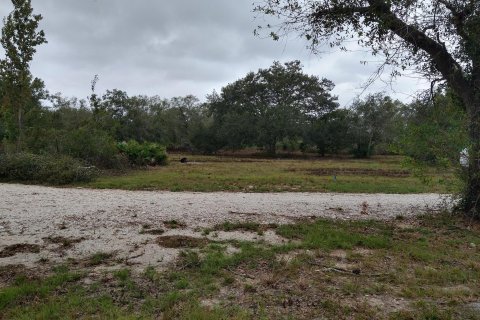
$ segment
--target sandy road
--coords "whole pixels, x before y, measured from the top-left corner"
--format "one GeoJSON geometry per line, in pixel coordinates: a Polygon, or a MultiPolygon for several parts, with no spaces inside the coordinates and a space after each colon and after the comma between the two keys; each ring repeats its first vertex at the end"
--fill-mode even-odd
{"type": "MultiPolygon", "coordinates": [[[[390,194],[343,194],[319,193],[224,193],[161,192],[54,188],[13,184],[0,184],[0,265],[21,264],[32,266],[41,258],[56,262],[69,258],[79,258],[88,256],[96,252],[116,252],[118,257],[140,266],[165,264],[173,260],[179,251],[161,247],[155,243],[156,236],[140,232],[145,228],[166,230],[165,235],[184,235],[202,237],[202,229],[227,221],[252,221],[262,223],[289,223],[303,217],[326,217],[340,219],[392,219],[399,215],[408,216],[439,210],[444,206],[445,197],[437,194],[394,195],[390,194]],[[18,244],[33,244],[39,248],[39,252],[22,252],[3,257],[1,253],[6,247],[18,244]],[[48,240],[57,237],[79,240],[67,248],[62,248],[48,240]],[[164,221],[175,220],[184,224],[184,228],[168,229],[164,221]]],[[[236,238],[248,240],[263,238],[268,241],[280,241],[274,232],[266,232],[264,236],[243,232],[219,232],[215,234],[216,239],[227,239],[236,238]]]]}

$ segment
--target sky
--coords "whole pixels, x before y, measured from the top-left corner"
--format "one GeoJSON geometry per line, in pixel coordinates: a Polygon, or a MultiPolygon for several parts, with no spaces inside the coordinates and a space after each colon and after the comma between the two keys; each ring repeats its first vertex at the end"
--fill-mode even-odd
{"type": "MultiPolygon", "coordinates": [[[[374,92],[382,91],[402,101],[410,101],[417,91],[429,86],[423,79],[402,77],[392,85],[379,81],[365,89],[364,84],[376,69],[375,59],[360,51],[345,52],[329,49],[316,56],[307,47],[308,43],[293,33],[277,42],[267,37],[253,35],[256,26],[265,24],[264,17],[254,17],[252,0],[80,0],[32,0],[34,13],[44,16],[40,26],[45,32],[48,43],[39,47],[30,68],[33,75],[43,80],[51,93],[61,92],[64,96],[86,98],[90,93],[91,80],[98,74],[97,94],[109,89],[125,90],[129,95],[156,95],[166,98],[193,94],[203,101],[207,95],[244,76],[249,72],[268,67],[275,61],[301,60],[306,73],[331,80],[337,85],[332,93],[338,96],[341,106],[348,106],[355,99],[374,92]],[[363,60],[371,61],[366,65],[360,64],[363,60]]],[[[12,9],[11,0],[0,0],[0,16],[5,17],[12,9]]],[[[5,55],[0,48],[0,58],[5,55]]]]}

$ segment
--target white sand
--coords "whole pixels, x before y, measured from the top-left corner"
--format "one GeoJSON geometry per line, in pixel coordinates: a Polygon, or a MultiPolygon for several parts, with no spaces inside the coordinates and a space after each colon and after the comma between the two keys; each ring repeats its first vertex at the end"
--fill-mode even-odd
{"type": "MultiPolygon", "coordinates": [[[[139,233],[144,225],[166,230],[165,235],[184,234],[201,237],[201,229],[227,221],[252,221],[262,223],[290,223],[301,217],[326,217],[338,219],[392,219],[399,215],[410,216],[440,210],[445,204],[446,197],[438,194],[410,194],[406,195],[386,194],[283,193],[227,193],[157,192],[55,188],[12,184],[0,184],[0,251],[9,245],[22,243],[37,244],[41,246],[41,253],[19,253],[12,257],[0,258],[0,265],[21,264],[32,267],[41,257],[53,262],[61,261],[69,257],[82,258],[97,252],[117,252],[117,257],[142,267],[149,265],[163,265],[174,260],[179,250],[160,248],[154,241],[158,236],[139,233]],[[62,236],[68,238],[86,238],[67,250],[58,250],[58,245],[50,244],[42,239],[51,236],[62,236]],[[162,222],[173,219],[184,223],[188,226],[184,229],[168,230],[162,222]]],[[[248,240],[259,240],[263,237],[250,233],[234,232],[230,236],[220,232],[221,239],[236,238],[248,240]]],[[[273,235],[265,233],[266,241],[280,241],[273,235]]]]}

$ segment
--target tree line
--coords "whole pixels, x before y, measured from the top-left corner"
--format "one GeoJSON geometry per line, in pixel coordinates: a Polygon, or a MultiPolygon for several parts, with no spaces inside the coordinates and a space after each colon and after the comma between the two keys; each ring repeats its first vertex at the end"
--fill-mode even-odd
{"type": "Polygon", "coordinates": [[[49,94],[42,85],[36,88],[30,104],[23,107],[21,143],[11,128],[17,125],[4,111],[0,128],[1,149],[5,152],[16,150],[20,144],[21,149],[32,153],[65,154],[103,168],[111,168],[119,165],[117,142],[134,140],[140,143],[151,142],[166,146],[170,151],[184,151],[210,154],[225,150],[237,151],[246,148],[256,148],[269,155],[274,155],[278,152],[302,152],[317,153],[322,156],[329,154],[350,154],[356,157],[369,157],[375,154],[408,154],[420,159],[434,161],[446,146],[438,137],[449,139],[450,150],[448,156],[452,161],[466,143],[463,129],[464,114],[458,111],[453,96],[447,92],[438,92],[433,101],[428,97],[406,104],[381,93],[372,94],[355,101],[347,108],[340,107],[337,97],[330,92],[335,88],[332,81],[305,74],[297,60],[283,64],[275,61],[271,67],[253,72],[209,95],[204,103],[192,95],[167,99],[156,96],[131,95],[119,89],[108,90],[102,95],[92,94],[89,99],[67,98],[59,94],[49,94]]]}

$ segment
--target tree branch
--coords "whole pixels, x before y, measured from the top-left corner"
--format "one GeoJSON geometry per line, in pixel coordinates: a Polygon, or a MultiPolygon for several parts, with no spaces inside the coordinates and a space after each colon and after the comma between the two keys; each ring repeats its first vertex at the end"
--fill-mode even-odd
{"type": "Polygon", "coordinates": [[[437,1],[445,6],[451,12],[453,17],[452,21],[455,26],[457,30],[459,35],[466,41],[470,41],[470,37],[466,31],[465,33],[465,17],[469,14],[469,10],[458,11],[456,7],[447,1],[445,0],[437,0],[437,1]]]}
{"type": "Polygon", "coordinates": [[[382,0],[368,0],[372,10],[380,21],[392,32],[408,43],[425,51],[431,58],[436,68],[448,82],[462,97],[466,101],[470,101],[473,96],[472,87],[464,74],[461,66],[452,56],[444,46],[431,38],[417,28],[408,24],[399,18],[391,11],[391,7],[382,0]]]}
{"type": "Polygon", "coordinates": [[[370,13],[371,9],[370,7],[354,6],[356,7],[336,7],[328,9],[318,10],[317,10],[312,14],[312,18],[315,20],[321,19],[324,16],[343,15],[364,14],[370,13]]]}

